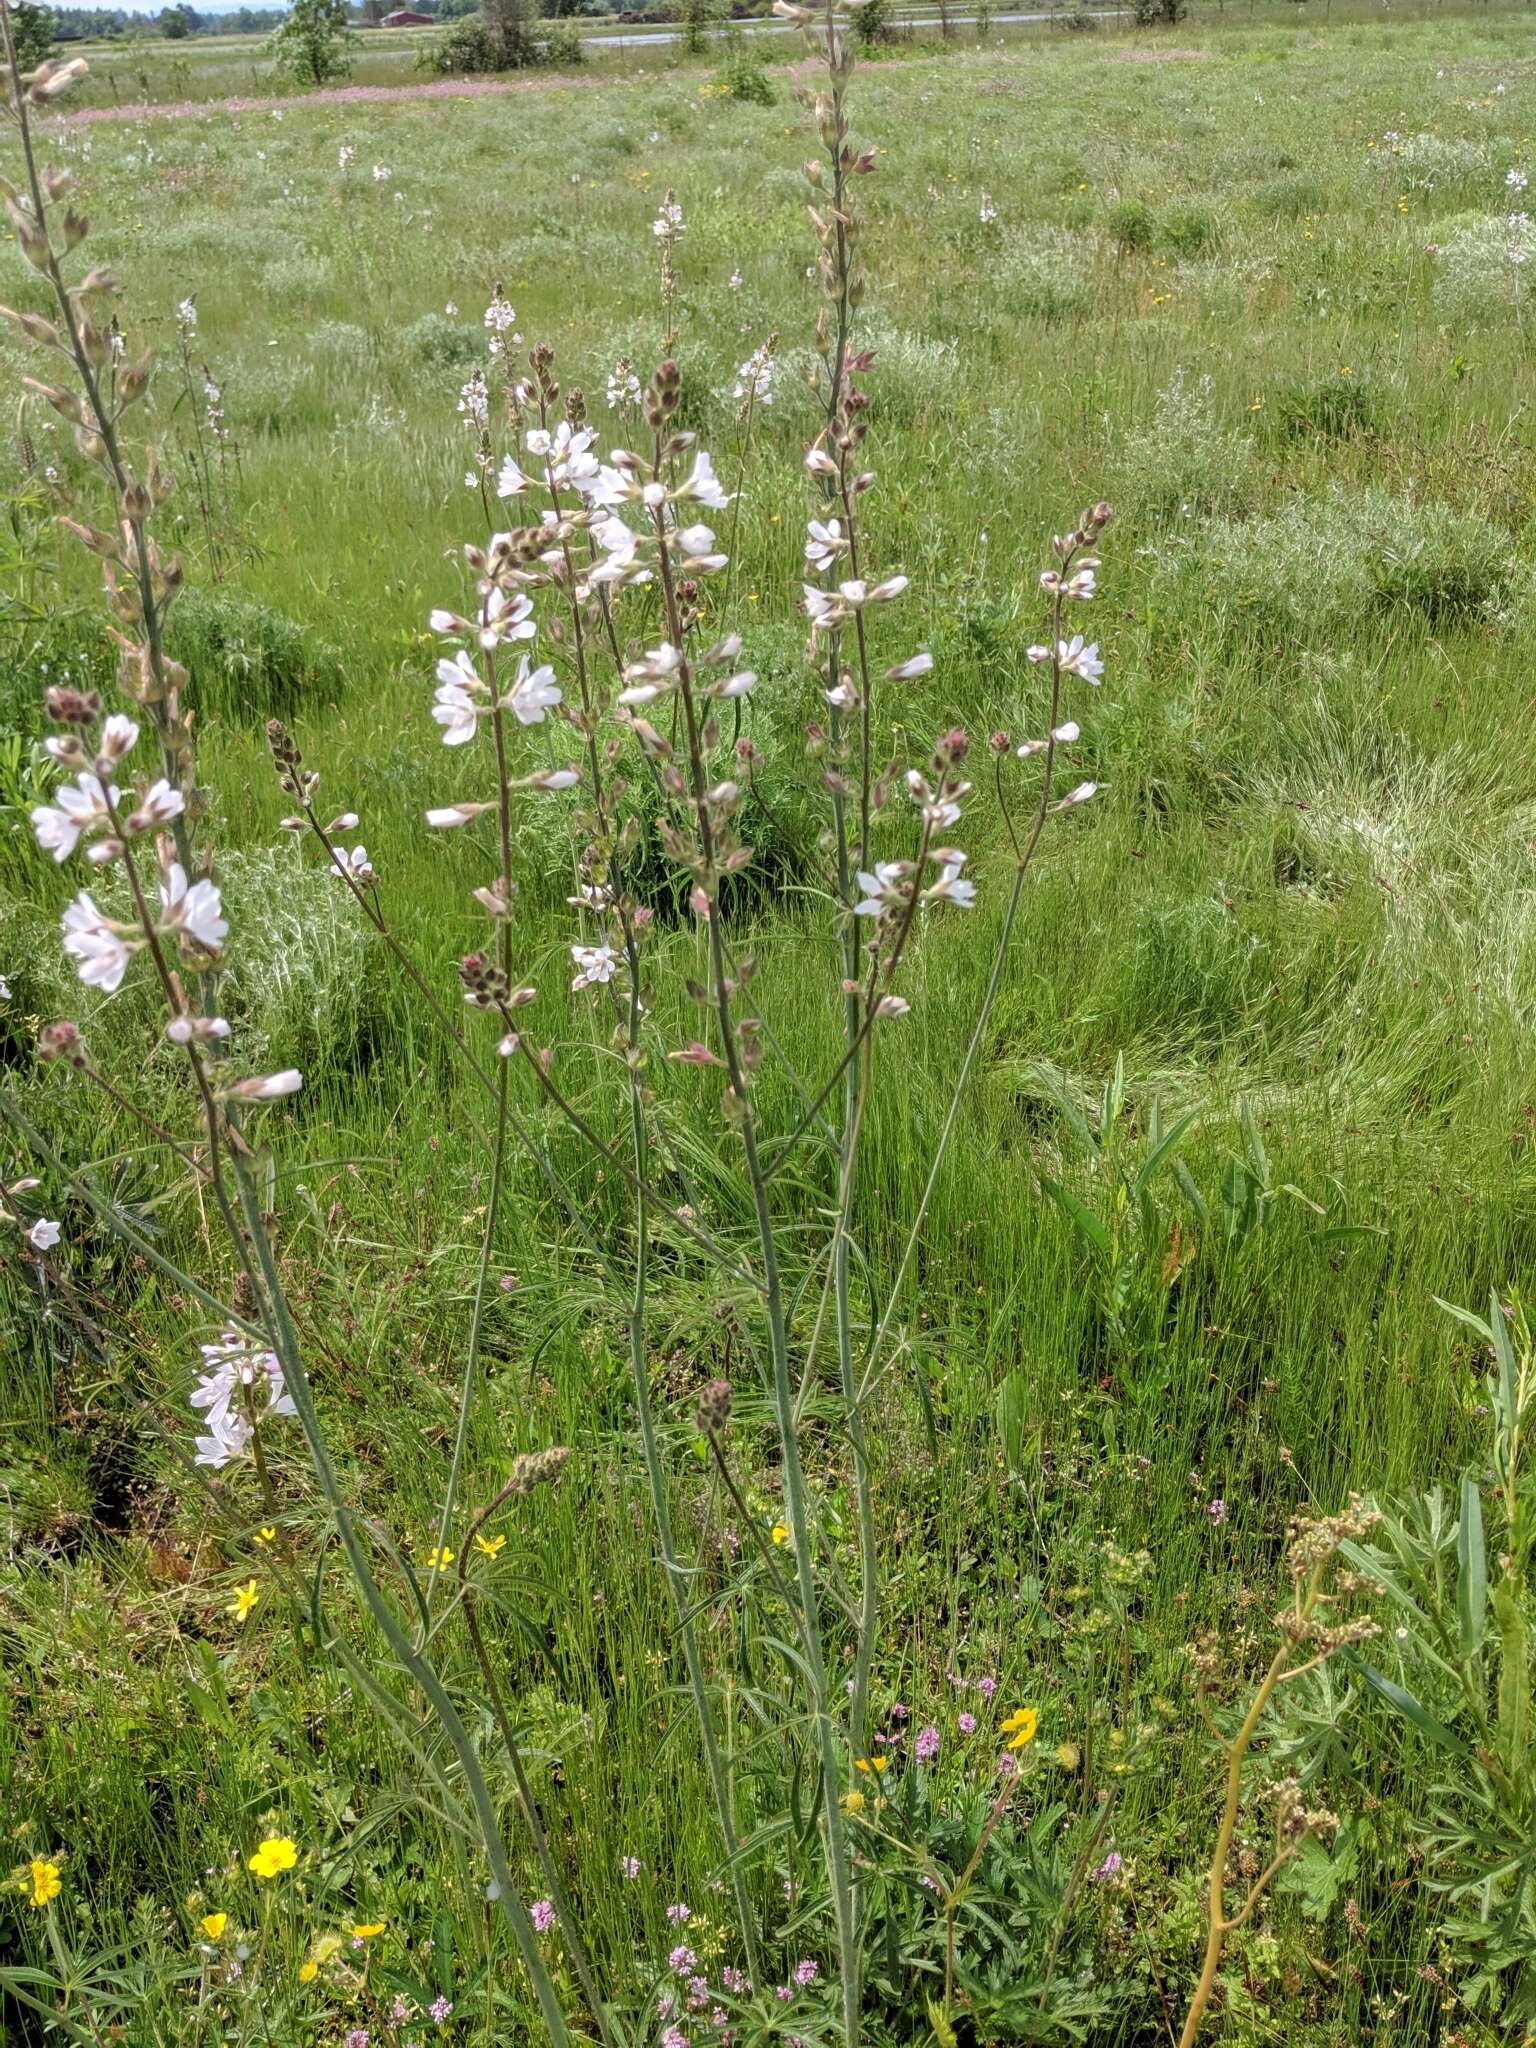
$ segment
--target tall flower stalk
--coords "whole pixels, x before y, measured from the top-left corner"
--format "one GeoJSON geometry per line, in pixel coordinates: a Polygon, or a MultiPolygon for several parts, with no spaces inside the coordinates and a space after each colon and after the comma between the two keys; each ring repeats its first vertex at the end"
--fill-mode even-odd
{"type": "MultiPolygon", "coordinates": [[[[126,449],[123,418],[149,387],[147,354],[109,389],[99,374],[110,348],[95,310],[115,287],[101,268],[70,285],[64,264],[86,237],[87,223],[66,205],[57,239],[53,212],[68,197],[69,175],[40,165],[32,129],[32,110],[50,105],[86,72],[83,59],[21,71],[9,8],[0,0],[7,111],[18,135],[26,183],[0,185],[19,247],[52,290],[59,317],[8,313],[22,334],[72,369],[74,386],[31,380],[32,386],[75,430],[77,445],[111,491],[116,524],[105,530],[68,522],[76,537],[100,560],[118,659],[118,687],[137,715],[105,710],[95,694],[51,688],[46,709],[57,728],[48,750],[69,779],[32,817],[37,840],[61,865],[81,854],[100,875],[119,878],[126,901],[115,916],[83,890],[63,915],[62,942],[86,985],[113,992],[139,957],[146,961],[162,997],[165,1036],[188,1063],[201,1117],[201,1183],[211,1190],[281,1388],[268,1410],[297,1416],[336,1537],[361,1596],[397,1663],[423,1695],[454,1753],[500,1910],[526,1967],[550,2042],[562,2048],[569,2038],[562,2007],[518,1888],[478,1749],[432,1661],[407,1633],[379,1580],[330,1458],[242,1130],[242,1113],[298,1091],[300,1074],[241,1075],[229,1055],[230,1024],[216,1012],[217,969],[230,935],[220,889],[210,872],[192,878],[189,814],[197,790],[193,725],[183,700],[189,677],[165,652],[165,615],[183,581],[180,561],[163,557],[150,529],[151,516],[175,488],[149,451],[140,477],[126,449]],[[132,769],[143,718],[150,725],[162,773],[132,769]]],[[[208,1462],[228,1463],[247,1446],[260,1458],[262,1433],[250,1407],[221,1406],[206,1383],[212,1413],[221,1413],[208,1462]]],[[[77,1026],[51,1025],[43,1051],[83,1066],[77,1026]]]]}

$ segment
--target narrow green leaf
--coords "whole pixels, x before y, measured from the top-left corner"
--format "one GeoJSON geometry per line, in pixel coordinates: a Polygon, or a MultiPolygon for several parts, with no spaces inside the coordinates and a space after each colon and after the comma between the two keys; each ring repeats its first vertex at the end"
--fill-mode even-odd
{"type": "Polygon", "coordinates": [[[1457,1546],[1458,1563],[1457,1608],[1462,1655],[1470,1660],[1481,1654],[1486,1624],[1487,1596],[1487,1570],[1480,1493],[1472,1475],[1469,1471],[1462,1478],[1457,1546]]]}
{"type": "Polygon", "coordinates": [[[1432,1716],[1410,1692],[1363,1659],[1355,1665],[1368,1685],[1405,1720],[1428,1739],[1452,1754],[1463,1757],[1470,1755],[1466,1744],[1432,1716]]]}

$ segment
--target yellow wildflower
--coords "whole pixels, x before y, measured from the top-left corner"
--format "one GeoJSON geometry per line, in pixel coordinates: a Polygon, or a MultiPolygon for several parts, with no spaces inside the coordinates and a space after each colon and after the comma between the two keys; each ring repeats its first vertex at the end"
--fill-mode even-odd
{"type": "Polygon", "coordinates": [[[257,1530],[257,1540],[264,1545],[269,1545],[275,1542],[277,1532],[274,1526],[263,1526],[257,1530]]]}
{"type": "Polygon", "coordinates": [[[54,1861],[34,1858],[30,1862],[25,1876],[19,1880],[19,1886],[31,1907],[41,1909],[58,1896],[62,1888],[60,1866],[54,1861]]]}
{"type": "Polygon", "coordinates": [[[312,1981],[318,1973],[319,1964],[311,1959],[300,1965],[297,1973],[300,1982],[307,1984],[312,1981]]]}
{"type": "Polygon", "coordinates": [[[853,1788],[843,1795],[840,1804],[845,1815],[852,1817],[863,1813],[867,1804],[865,1796],[859,1789],[853,1788]]]}
{"type": "Polygon", "coordinates": [[[426,1560],[427,1569],[434,1571],[445,1568],[454,1562],[455,1554],[451,1548],[445,1546],[440,1548],[435,1546],[428,1554],[426,1560]]]}
{"type": "Polygon", "coordinates": [[[1024,1708],[1016,1711],[1001,1723],[1001,1732],[1010,1738],[1007,1744],[1008,1750],[1018,1750],[1027,1746],[1034,1740],[1038,1730],[1039,1718],[1038,1711],[1033,1708],[1024,1708]]]}
{"type": "Polygon", "coordinates": [[[385,1929],[386,1923],[382,1922],[356,1924],[351,1929],[351,1933],[354,1938],[360,1940],[368,1940],[382,1933],[385,1929]]]}
{"type": "Polygon", "coordinates": [[[260,1880],[270,1880],[295,1867],[299,1856],[295,1843],[288,1837],[270,1837],[264,1839],[253,1854],[247,1860],[247,1866],[260,1880]]]}
{"type": "Polygon", "coordinates": [[[199,1922],[200,1927],[209,1940],[216,1941],[220,1939],[228,1923],[228,1914],[222,1911],[206,1914],[199,1922]]]}
{"type": "Polygon", "coordinates": [[[490,1538],[477,1534],[475,1538],[476,1548],[486,1557],[495,1558],[504,1547],[507,1539],[503,1533],[490,1538]]]}
{"type": "Polygon", "coordinates": [[[1056,1760],[1065,1770],[1076,1770],[1080,1765],[1081,1753],[1076,1743],[1064,1742],[1057,1746],[1055,1753],[1056,1760]]]}
{"type": "Polygon", "coordinates": [[[871,1772],[882,1773],[888,1768],[889,1758],[883,1754],[870,1759],[859,1758],[855,1760],[855,1767],[860,1771],[867,1774],[871,1772]]]}
{"type": "Polygon", "coordinates": [[[234,1599],[226,1610],[238,1622],[244,1623],[260,1598],[258,1583],[254,1578],[236,1588],[234,1599]]]}
{"type": "Polygon", "coordinates": [[[775,1523],[771,1530],[772,1541],[777,1545],[781,1545],[787,1541],[789,1534],[787,1526],[781,1523],[775,1523]]]}

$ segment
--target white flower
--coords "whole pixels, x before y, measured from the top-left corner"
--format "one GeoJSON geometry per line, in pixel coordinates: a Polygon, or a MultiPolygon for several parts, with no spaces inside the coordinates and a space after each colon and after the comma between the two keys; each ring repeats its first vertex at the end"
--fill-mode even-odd
{"type": "Polygon", "coordinates": [[[689,476],[672,494],[676,500],[696,502],[712,509],[720,510],[728,506],[730,498],[724,491],[715,473],[711,457],[706,450],[697,450],[689,476]]]}
{"type": "Polygon", "coordinates": [[[189,339],[196,335],[198,318],[195,301],[189,297],[179,302],[177,309],[177,319],[183,331],[189,339]]]}
{"type": "Polygon", "coordinates": [[[346,170],[355,159],[356,152],[355,147],[349,144],[341,144],[338,150],[338,166],[342,171],[346,170]]]}
{"type": "Polygon", "coordinates": [[[100,752],[102,756],[114,763],[125,757],[136,744],[140,731],[139,724],[123,714],[111,714],[102,726],[100,752]]]}
{"type": "MultiPolygon", "coordinates": [[[[1059,594],[1069,599],[1088,600],[1094,596],[1096,587],[1096,564],[1086,563],[1065,580],[1052,570],[1043,571],[1040,580],[1041,588],[1048,594],[1059,594]]],[[[1030,658],[1036,658],[1032,649],[1030,658]]]]}
{"type": "Polygon", "coordinates": [[[497,494],[500,499],[507,499],[521,495],[529,488],[529,480],[512,455],[507,455],[503,460],[498,477],[497,494]]]}
{"type": "Polygon", "coordinates": [[[388,167],[375,163],[372,168],[372,176],[375,182],[384,183],[390,179],[391,173],[388,167]]]}
{"type": "Polygon", "coordinates": [[[58,1242],[61,1235],[61,1227],[57,1221],[40,1217],[26,1232],[27,1240],[35,1249],[43,1250],[51,1249],[58,1242]]]}
{"type": "Polygon", "coordinates": [[[1099,657],[1097,643],[1085,645],[1082,634],[1074,634],[1069,643],[1058,643],[1058,660],[1062,673],[1075,674],[1090,684],[1097,685],[1104,671],[1104,663],[1099,657]]]}
{"type": "Polygon", "coordinates": [[[206,1412],[207,1436],[197,1438],[198,1463],[221,1467],[245,1449],[253,1436],[252,1411],[259,1405],[264,1416],[294,1416],[297,1411],[277,1357],[232,1327],[225,1330],[217,1343],[199,1346],[207,1365],[188,1399],[192,1409],[206,1412]],[[265,1399],[258,1403],[258,1389],[265,1399]]]}
{"type": "Polygon", "coordinates": [[[770,344],[765,342],[756,349],[748,360],[739,366],[732,396],[737,401],[751,400],[756,404],[769,405],[773,402],[773,385],[777,366],[770,352],[770,344]]]}
{"type": "Polygon", "coordinates": [[[934,665],[934,658],[930,652],[920,651],[904,662],[893,666],[885,672],[887,679],[904,681],[915,679],[930,672],[934,665]]]}
{"type": "Polygon", "coordinates": [[[620,693],[618,702],[629,707],[648,703],[669,690],[682,661],[681,652],[665,640],[657,649],[646,653],[641,660],[626,667],[623,674],[631,686],[620,693]]]}
{"type": "Polygon", "coordinates": [[[685,556],[703,556],[709,554],[713,547],[715,538],[713,529],[702,522],[697,522],[677,530],[675,537],[679,548],[685,556]]]}
{"type": "Polygon", "coordinates": [[[335,867],[361,886],[375,881],[375,873],[368,859],[365,846],[358,844],[349,851],[338,847],[335,852],[335,867]]]}
{"type": "Polygon", "coordinates": [[[1045,751],[1051,742],[1062,745],[1069,744],[1077,740],[1080,730],[1076,722],[1069,721],[1051,731],[1050,740],[1028,740],[1019,745],[1016,752],[1020,759],[1028,758],[1045,751]]]}
{"type": "Polygon", "coordinates": [[[606,395],[609,409],[615,409],[622,404],[633,404],[640,400],[642,393],[641,383],[627,359],[621,359],[607,378],[606,395]]]}
{"type": "Polygon", "coordinates": [[[526,655],[521,658],[517,679],[506,701],[521,725],[543,723],[546,708],[559,704],[562,700],[562,692],[555,679],[552,667],[544,665],[530,672],[526,655]]]}
{"type": "Polygon", "coordinates": [[[998,219],[998,213],[989,192],[983,190],[980,196],[980,205],[979,218],[983,225],[990,225],[998,219]]]}
{"type": "Polygon", "coordinates": [[[170,821],[184,811],[184,801],[180,792],[172,787],[166,779],[160,778],[153,783],[145,793],[138,807],[127,822],[129,831],[140,833],[170,821]]]}
{"type": "Polygon", "coordinates": [[[229,930],[223,915],[219,888],[210,880],[200,880],[190,885],[181,864],[173,861],[166,871],[161,891],[163,910],[162,929],[177,932],[209,950],[217,950],[229,930]]]}
{"type": "Polygon", "coordinates": [[[492,298],[484,313],[483,322],[486,329],[497,335],[504,335],[515,327],[516,319],[515,310],[506,299],[499,285],[494,289],[492,298]]]}
{"type": "Polygon", "coordinates": [[[824,523],[813,518],[808,525],[808,536],[804,551],[806,561],[815,573],[825,573],[841,555],[847,552],[849,544],[838,519],[834,518],[824,523]]]}
{"type": "Polygon", "coordinates": [[[921,772],[915,769],[908,772],[907,785],[914,802],[919,805],[924,820],[932,826],[942,828],[956,822],[960,815],[959,798],[969,793],[969,783],[958,784],[943,794],[935,792],[921,772]]]}
{"type": "Polygon", "coordinates": [[[976,891],[974,883],[962,878],[965,855],[947,849],[941,860],[939,879],[924,892],[924,901],[931,902],[948,901],[962,910],[973,907],[976,891]]]}
{"type": "Polygon", "coordinates": [[[168,1041],[179,1046],[185,1046],[197,1040],[221,1040],[230,1036],[230,1025],[221,1017],[194,1017],[180,1013],[165,1025],[165,1035],[168,1041]]]}
{"type": "Polygon", "coordinates": [[[1528,181],[1526,173],[1518,168],[1511,168],[1506,174],[1505,183],[1508,188],[1514,191],[1522,191],[1526,188],[1528,181]]]}
{"type": "Polygon", "coordinates": [[[488,594],[484,607],[485,618],[478,635],[481,646],[489,650],[508,640],[530,640],[536,636],[537,628],[531,600],[521,592],[508,592],[497,587],[488,594]]]}
{"type": "Polygon", "coordinates": [[[1096,793],[1098,785],[1093,782],[1085,782],[1078,785],[1063,798],[1054,808],[1058,810],[1064,810],[1089,801],[1096,793]]]}
{"type": "Polygon", "coordinates": [[[463,745],[475,737],[479,717],[488,715],[489,705],[478,702],[456,683],[444,683],[435,692],[432,716],[443,728],[443,743],[450,746],[463,745]]]}
{"type": "Polygon", "coordinates": [[[494,808],[492,804],[484,802],[468,802],[429,810],[425,814],[425,822],[434,829],[452,829],[468,824],[485,811],[494,808]]]}
{"type": "Polygon", "coordinates": [[[265,1101],[277,1099],[298,1092],[302,1085],[302,1075],[297,1069],[287,1069],[265,1076],[248,1077],[235,1083],[232,1092],[244,1100],[265,1101]]]}
{"type": "Polygon", "coordinates": [[[218,1427],[210,1426],[209,1433],[195,1437],[196,1464],[221,1469],[244,1452],[254,1432],[244,1415],[232,1411],[226,1413],[218,1427]]]}
{"type": "Polygon", "coordinates": [[[119,987],[133,950],[121,932],[104,916],[88,892],[82,892],[63,914],[63,949],[76,960],[78,975],[82,982],[111,994],[119,987]]]}
{"type": "MultiPolygon", "coordinates": [[[[71,855],[83,835],[108,818],[108,791],[94,774],[82,774],[76,783],[62,785],[56,793],[57,806],[39,806],[31,812],[31,823],[40,848],[51,852],[56,862],[61,863],[71,855]]],[[[110,792],[110,800],[115,805],[121,798],[121,792],[114,788],[110,792]]]]}
{"type": "Polygon", "coordinates": [[[716,699],[734,699],[745,697],[756,687],[758,679],[755,672],[749,670],[736,673],[707,687],[705,694],[716,699]]]}
{"type": "Polygon", "coordinates": [[[545,481],[551,489],[570,487],[585,495],[598,486],[602,465],[590,451],[595,438],[595,431],[589,428],[576,429],[567,421],[561,420],[552,434],[545,428],[532,428],[525,437],[529,452],[546,457],[545,481]]]}
{"type": "Polygon", "coordinates": [[[653,224],[653,234],[660,240],[674,240],[685,232],[685,224],[681,205],[670,193],[663,203],[653,224]]]}
{"type": "Polygon", "coordinates": [[[855,915],[882,918],[892,909],[904,907],[907,901],[907,885],[911,872],[910,864],[903,861],[877,863],[874,873],[860,870],[857,878],[862,897],[855,905],[855,915]]]}
{"type": "Polygon", "coordinates": [[[599,983],[608,984],[621,962],[613,948],[605,943],[596,947],[572,946],[569,950],[578,970],[571,983],[572,990],[599,983]]]}
{"type": "Polygon", "coordinates": [[[615,466],[600,464],[597,478],[586,494],[592,504],[603,507],[611,507],[643,497],[643,487],[628,470],[615,466]]]}

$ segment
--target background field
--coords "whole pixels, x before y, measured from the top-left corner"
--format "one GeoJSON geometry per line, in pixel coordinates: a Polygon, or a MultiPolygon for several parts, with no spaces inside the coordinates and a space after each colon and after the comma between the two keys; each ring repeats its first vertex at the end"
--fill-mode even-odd
{"type": "MultiPolygon", "coordinates": [[[[1529,1264],[1535,1184],[1536,796],[1531,777],[1531,236],[1506,173],[1536,167],[1536,41],[1520,14],[1185,24],[1160,45],[1115,35],[898,54],[858,73],[857,128],[882,153],[868,201],[877,568],[906,568],[937,664],[892,721],[902,759],[948,722],[1032,731],[1038,571],[1049,535],[1101,494],[1117,504],[1093,626],[1109,664],[1079,754],[1103,796],[1049,838],[987,1055],[932,1215],[911,1337],[874,1429],[889,1615],[879,1696],[954,1731],[953,1671],[1039,1703],[1050,1744],[1155,1729],[1159,1769],[1119,1809],[1127,1884],[1083,1901],[1134,1995],[1101,2040],[1154,2042],[1190,1975],[1212,1774],[1189,1703],[1181,1646],[1263,1612],[1287,1515],[1361,1489],[1452,1475],[1477,1448],[1481,1364],[1432,1300],[1478,1301],[1529,1264]],[[1142,1157],[1152,1107],[1198,1113],[1151,1230],[1113,1202],[1113,1160],[1142,1157]],[[1104,1160],[1080,1143],[1062,1102],[1092,1108],[1121,1059],[1126,1096],[1104,1160]],[[1041,1187],[1044,1169],[1106,1220],[1086,1234],[1041,1187]],[[1113,1596],[1114,1550],[1149,1553],[1128,1603],[1113,1596]]],[[[799,658],[806,410],[794,376],[815,310],[789,52],[767,65],[772,105],[730,98],[711,66],[533,84],[501,96],[53,126],[125,290],[123,325],[159,347],[158,433],[177,459],[193,592],[176,616],[197,684],[239,951],[229,990],[246,1047],[310,1078],[280,1132],[284,1250],[314,1329],[321,1403],[363,1506],[405,1544],[433,1540],[484,1194],[482,1157],[452,1071],[334,884],[282,835],[261,723],[289,718],[335,807],[355,807],[392,919],[449,993],[478,858],[421,830],[422,809],[470,792],[431,724],[427,608],[456,596],[453,545],[484,530],[456,405],[497,282],[598,416],[616,357],[651,368],[661,335],[652,216],[668,187],[684,207],[680,344],[688,413],[729,477],[739,444],[734,369],[769,334],[783,362],[717,605],[762,675],[751,732],[791,777],[819,697],[799,658]],[[204,363],[220,387],[232,443],[205,519],[191,485],[204,363]],[[191,390],[176,369],[175,304],[197,297],[191,390]]],[[[308,1663],[270,1607],[239,1627],[224,1609],[259,1553],[218,1536],[165,1441],[187,1436],[195,1314],[50,1192],[74,1248],[83,1311],[40,1326],[29,1280],[8,1267],[0,1825],[68,1849],[70,1885],[98,1934],[169,1952],[269,1811],[326,1858],[314,1890],[372,1907],[469,2011],[492,1948],[474,1884],[334,1671],[308,1663]],[[95,1346],[97,1300],[128,1334],[95,1346]]],[[[521,1162],[499,1255],[490,1372],[473,1414],[471,1496],[497,1483],[513,1447],[568,1440],[577,1474],[509,1560],[504,1642],[557,1827],[648,1873],[590,1902],[602,1973],[628,1987],[665,1942],[664,1900],[708,1896],[714,1837],[690,1742],[664,1743],[678,1680],[630,1426],[621,1319],[569,1253],[531,1169],[521,1162]]],[[[50,521],[77,474],[41,411],[12,399],[4,448],[0,790],[1,1051],[25,1075],[36,1021],[79,1014],[106,1061],[184,1113],[140,994],[82,1009],[55,942],[68,882],[31,845],[42,680],[101,668],[94,602],[50,521]],[[44,616],[56,556],[79,604],[44,616]]],[[[1419,1976],[1437,1952],[1406,1823],[1427,1795],[1416,1774],[1353,1776],[1339,1763],[1361,1850],[1322,1927],[1286,1894],[1238,1941],[1230,2041],[1501,2040],[1419,1976]]],[[[973,855],[981,906],[922,937],[859,1200],[881,1289],[978,1000],[1008,863],[997,843],[973,855]]],[[[769,1021],[814,1072],[837,1058],[836,966],[808,935],[810,792],[772,850],[773,899],[752,904],[769,1021]]],[[[53,1072],[28,1083],[39,1122],[174,1245],[194,1248],[201,1224],[136,1137],[53,1072]]],[[[718,1368],[718,1302],[684,1260],[657,1316],[657,1369],[685,1519],[717,1516],[694,1452],[691,1391],[718,1368]]],[[[521,950],[533,979],[557,980],[568,940],[564,856],[530,832],[522,849],[521,950]]],[[[776,1475],[749,1413],[756,1509],[774,1518],[776,1475]]],[[[318,2006],[292,2038],[340,2038],[318,2006]]],[[[1094,1762],[1061,1795],[1092,1797],[1094,1762]]]]}

